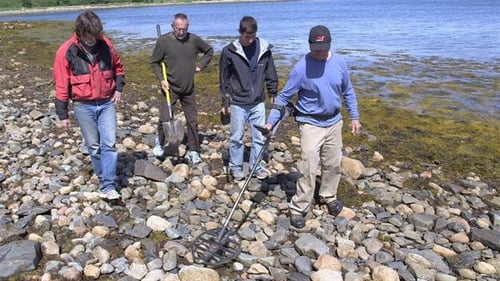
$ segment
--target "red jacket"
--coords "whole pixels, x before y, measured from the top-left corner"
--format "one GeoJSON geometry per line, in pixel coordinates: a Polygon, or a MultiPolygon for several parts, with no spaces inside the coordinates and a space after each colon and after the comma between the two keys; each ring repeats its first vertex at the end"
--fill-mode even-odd
{"type": "Polygon", "coordinates": [[[60,120],[68,119],[68,103],[70,99],[74,101],[95,101],[108,99],[112,97],[115,91],[122,91],[125,84],[124,73],[124,68],[121,59],[109,38],[102,36],[97,42],[94,48],[95,51],[89,56],[84,50],[77,39],[77,35],[73,33],[73,36],[59,47],[56,53],[53,70],[53,75],[55,83],[56,98],[55,102],[56,112],[60,120]]]}

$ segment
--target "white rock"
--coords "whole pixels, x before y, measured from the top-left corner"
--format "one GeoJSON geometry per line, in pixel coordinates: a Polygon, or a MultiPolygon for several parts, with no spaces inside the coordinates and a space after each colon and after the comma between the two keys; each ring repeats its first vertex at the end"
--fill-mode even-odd
{"type": "Polygon", "coordinates": [[[335,271],[327,269],[322,269],[313,273],[311,276],[311,280],[314,281],[343,281],[342,275],[340,271],[335,271]]]}
{"type": "Polygon", "coordinates": [[[153,231],[157,231],[162,232],[171,227],[171,223],[163,218],[160,217],[155,215],[151,215],[147,220],[146,225],[152,229],[153,231]]]}

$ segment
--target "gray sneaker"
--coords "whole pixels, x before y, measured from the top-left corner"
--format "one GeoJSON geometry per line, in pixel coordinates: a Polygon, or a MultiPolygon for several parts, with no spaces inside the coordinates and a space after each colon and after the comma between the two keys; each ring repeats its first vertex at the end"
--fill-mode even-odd
{"type": "Polygon", "coordinates": [[[155,145],[155,147],[153,149],[153,153],[155,157],[163,157],[164,155],[164,150],[162,146],[159,141],[159,138],[156,138],[155,145]]]}
{"type": "Polygon", "coordinates": [[[202,162],[202,159],[197,151],[189,151],[186,156],[188,160],[191,164],[193,166],[195,166],[202,162]]]}
{"type": "Polygon", "coordinates": [[[100,197],[105,200],[117,200],[121,198],[121,196],[116,190],[112,190],[105,193],[100,193],[100,197]]]}
{"type": "Polygon", "coordinates": [[[234,181],[243,181],[245,178],[245,176],[243,172],[241,171],[233,171],[232,174],[234,181]]]}
{"type": "Polygon", "coordinates": [[[266,169],[262,168],[263,169],[256,170],[254,174],[256,178],[260,179],[258,180],[263,180],[268,178],[269,177],[269,173],[266,169]]]}

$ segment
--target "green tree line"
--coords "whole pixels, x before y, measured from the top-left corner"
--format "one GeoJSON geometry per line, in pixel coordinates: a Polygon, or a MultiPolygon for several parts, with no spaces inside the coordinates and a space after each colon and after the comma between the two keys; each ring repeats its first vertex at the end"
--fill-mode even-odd
{"type": "Polygon", "coordinates": [[[91,5],[106,4],[138,3],[175,3],[192,2],[192,1],[185,0],[123,0],[0,0],[0,9],[5,10],[13,9],[11,10],[26,8],[42,8],[62,6],[91,5]]]}

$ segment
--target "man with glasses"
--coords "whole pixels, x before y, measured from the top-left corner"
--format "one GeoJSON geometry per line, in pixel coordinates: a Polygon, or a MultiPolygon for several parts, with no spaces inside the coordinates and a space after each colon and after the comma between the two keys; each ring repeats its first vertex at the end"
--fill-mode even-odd
{"type": "Polygon", "coordinates": [[[69,99],[73,101],[74,114],[78,121],[88,153],[91,159],[94,172],[99,179],[101,197],[110,200],[120,199],[120,195],[116,189],[117,185],[116,181],[117,153],[115,148],[116,138],[116,104],[120,102],[125,81],[124,76],[124,68],[121,59],[110,40],[103,33],[103,26],[98,16],[93,11],[85,11],[78,16],[75,23],[75,32],[72,37],[60,46],[56,53],[53,70],[55,85],[56,97],[55,102],[56,112],[64,129],[69,130],[71,126],[68,111],[69,99]]]}
{"type": "Polygon", "coordinates": [[[200,148],[200,144],[198,131],[197,110],[194,88],[194,78],[195,72],[201,71],[207,66],[211,59],[213,54],[213,48],[198,36],[192,33],[188,32],[189,21],[185,14],[179,13],[175,15],[171,25],[173,30],[160,36],[157,41],[151,57],[151,66],[156,76],[160,82],[162,91],[160,98],[160,121],[158,127],[158,135],[153,152],[156,157],[164,157],[165,134],[162,123],[170,121],[173,116],[169,116],[168,105],[165,98],[165,91],[169,89],[171,97],[171,104],[173,105],[179,100],[183,109],[187,124],[187,131],[188,147],[187,158],[193,166],[203,162],[199,154],[200,148]],[[166,64],[168,81],[163,80],[161,65],[162,61],[166,64]],[[203,53],[200,63],[196,65],[197,57],[199,53],[203,53]]]}
{"type": "Polygon", "coordinates": [[[257,22],[253,17],[245,16],[240,20],[239,29],[240,37],[225,47],[221,54],[219,66],[220,89],[223,106],[221,110],[223,114],[230,114],[230,136],[229,145],[230,159],[229,166],[235,181],[242,181],[246,177],[243,169],[245,124],[249,123],[252,141],[249,163],[250,169],[256,165],[255,176],[259,179],[266,179],[270,173],[263,167],[262,163],[257,163],[257,156],[263,148],[265,139],[261,132],[253,126],[258,125],[262,127],[265,123],[265,87],[272,103],[277,92],[278,79],[271,51],[272,45],[263,39],[256,36],[257,30],[257,22]],[[229,104],[228,109],[223,105],[229,104]]]}

